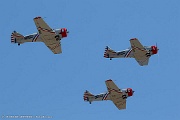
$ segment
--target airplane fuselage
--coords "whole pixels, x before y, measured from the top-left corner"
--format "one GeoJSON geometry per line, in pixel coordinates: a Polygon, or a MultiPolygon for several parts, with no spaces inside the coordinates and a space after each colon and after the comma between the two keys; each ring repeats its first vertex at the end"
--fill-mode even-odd
{"type": "MultiPolygon", "coordinates": [[[[16,37],[14,43],[18,43],[18,45],[22,44],[26,42],[43,42],[43,39],[41,38],[39,33],[32,33],[34,34],[27,35],[18,39],[18,35],[17,38],[16,37]]],[[[61,28],[63,29],[56,29],[52,31],[56,34],[55,35],[54,38],[55,36],[56,40],[61,40],[63,37],[68,36],[64,34],[64,30],[65,31],[67,32],[65,28],[61,28]]]]}
{"type": "MultiPolygon", "coordinates": [[[[114,58],[134,58],[134,56],[132,48],[130,46],[130,48],[120,51],[112,52],[111,57],[114,58]]],[[[153,55],[152,48],[152,46],[144,46],[144,48],[147,52],[147,54],[148,52],[150,56],[153,55]]]]}
{"type": "MultiPolygon", "coordinates": [[[[129,48],[121,51],[115,51],[111,49],[107,46],[105,51],[104,56],[106,58],[110,58],[110,60],[113,58],[135,58],[134,53],[132,47],[129,48]]],[[[145,51],[146,51],[146,54],[144,54],[148,57],[150,57],[152,55],[157,54],[158,48],[155,46],[143,46],[144,48],[140,50],[145,51]]]]}
{"type": "MultiPolygon", "coordinates": [[[[94,101],[98,101],[111,100],[110,93],[108,92],[104,93],[102,93],[95,95],[91,95],[87,94],[87,99],[88,97],[87,101],[91,102],[90,103],[94,101]]],[[[133,95],[133,92],[131,88],[126,88],[128,89],[123,89],[119,91],[120,93],[121,91],[122,95],[121,97],[124,99],[128,99],[127,98],[133,95]]]]}

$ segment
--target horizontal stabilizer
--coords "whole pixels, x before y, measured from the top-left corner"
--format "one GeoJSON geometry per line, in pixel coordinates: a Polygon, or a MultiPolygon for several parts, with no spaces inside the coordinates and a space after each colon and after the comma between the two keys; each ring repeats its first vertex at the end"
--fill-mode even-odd
{"type": "Polygon", "coordinates": [[[24,36],[19,33],[18,34],[15,30],[11,35],[11,43],[15,43],[19,40],[24,39],[24,36]]]}
{"type": "Polygon", "coordinates": [[[84,92],[84,96],[82,97],[84,97],[84,101],[89,101],[91,105],[92,100],[94,97],[94,95],[88,91],[87,90],[84,92]]]}
{"type": "Polygon", "coordinates": [[[107,46],[106,46],[104,54],[105,59],[106,58],[114,58],[109,56],[116,54],[116,52],[107,46]]]}

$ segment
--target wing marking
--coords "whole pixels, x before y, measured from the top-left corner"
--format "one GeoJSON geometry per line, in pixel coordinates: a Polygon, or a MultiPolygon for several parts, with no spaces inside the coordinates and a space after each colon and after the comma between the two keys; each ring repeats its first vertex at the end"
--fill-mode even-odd
{"type": "Polygon", "coordinates": [[[134,38],[130,40],[131,45],[133,52],[134,57],[139,64],[139,65],[143,66],[144,65],[148,65],[149,57],[151,56],[147,56],[148,51],[145,49],[139,41],[138,39],[134,38]]]}
{"type": "Polygon", "coordinates": [[[122,93],[120,89],[116,86],[112,80],[107,80],[106,83],[107,88],[110,95],[110,97],[111,99],[118,109],[126,109],[126,99],[123,99],[122,97],[122,93]]]}
{"type": "MultiPolygon", "coordinates": [[[[39,31],[39,35],[42,39],[45,44],[54,54],[58,54],[62,53],[61,46],[61,45],[60,41],[57,41],[55,37],[56,36],[55,32],[51,29],[41,17],[38,17],[34,18],[34,21],[38,31],[39,31]]],[[[36,40],[35,38],[34,40],[36,40]]]]}

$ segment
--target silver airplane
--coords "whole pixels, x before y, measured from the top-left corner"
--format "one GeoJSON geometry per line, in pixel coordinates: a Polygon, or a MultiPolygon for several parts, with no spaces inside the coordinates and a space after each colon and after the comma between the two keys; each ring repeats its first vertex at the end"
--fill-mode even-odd
{"type": "Polygon", "coordinates": [[[126,99],[129,97],[133,96],[134,90],[133,92],[132,88],[120,89],[116,86],[114,82],[110,79],[111,80],[107,80],[105,81],[107,88],[108,92],[99,94],[98,95],[94,95],[88,91],[86,90],[84,93],[84,101],[88,101],[90,104],[94,101],[99,101],[110,100],[114,103],[117,108],[121,110],[122,109],[126,109],[126,99]]]}
{"type": "Polygon", "coordinates": [[[47,47],[55,54],[59,54],[62,53],[61,45],[60,40],[63,38],[67,37],[69,32],[66,28],[56,29],[55,30],[50,28],[41,17],[35,17],[34,20],[36,27],[37,27],[38,33],[36,33],[24,36],[19,33],[15,31],[11,34],[11,43],[17,43],[18,45],[22,44],[26,42],[44,42],[47,47]]]}
{"type": "Polygon", "coordinates": [[[138,62],[140,66],[148,65],[149,59],[152,55],[157,54],[159,49],[158,49],[157,45],[155,46],[143,46],[139,41],[137,38],[132,38],[134,39],[130,39],[130,41],[131,47],[127,49],[120,51],[115,51],[110,48],[107,45],[106,47],[104,55],[105,58],[110,58],[111,61],[112,59],[113,58],[135,58],[137,62],[138,62]]]}

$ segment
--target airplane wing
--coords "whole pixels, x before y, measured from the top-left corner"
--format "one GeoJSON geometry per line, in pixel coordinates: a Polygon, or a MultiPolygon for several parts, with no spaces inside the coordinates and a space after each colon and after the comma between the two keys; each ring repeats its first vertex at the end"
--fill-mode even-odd
{"type": "Polygon", "coordinates": [[[55,54],[59,54],[62,53],[60,41],[58,41],[55,43],[50,44],[45,42],[46,46],[55,54]]]}
{"type": "Polygon", "coordinates": [[[136,60],[139,64],[141,66],[148,65],[149,59],[149,57],[144,58],[146,57],[143,58],[145,59],[141,59],[137,60],[136,58],[136,60]]]}
{"type": "Polygon", "coordinates": [[[58,54],[62,53],[60,41],[59,40],[57,41],[55,37],[56,35],[54,31],[49,27],[41,17],[38,17],[34,18],[34,21],[39,33],[39,34],[43,41],[46,45],[54,54],[58,54]]]}
{"type": "Polygon", "coordinates": [[[111,99],[118,109],[126,109],[126,99],[123,99],[122,96],[122,92],[120,90],[115,84],[112,80],[108,80],[104,83],[106,83],[107,88],[110,95],[110,97],[111,99]]]}
{"type": "Polygon", "coordinates": [[[144,65],[148,65],[149,60],[150,56],[147,57],[146,53],[147,55],[147,51],[142,45],[139,41],[139,40],[135,38],[130,40],[131,45],[134,55],[134,57],[139,64],[139,65],[143,66],[144,65]]]}

